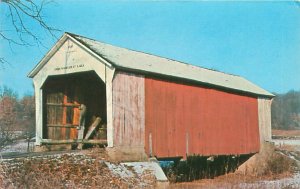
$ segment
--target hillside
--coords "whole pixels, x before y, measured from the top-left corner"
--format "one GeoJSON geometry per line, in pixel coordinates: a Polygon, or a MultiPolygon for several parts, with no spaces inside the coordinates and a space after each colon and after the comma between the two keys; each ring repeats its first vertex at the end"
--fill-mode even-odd
{"type": "Polygon", "coordinates": [[[300,91],[296,91],[292,90],[287,93],[283,94],[275,94],[276,96],[273,101],[272,106],[272,128],[274,129],[289,130],[299,130],[300,128],[300,91]]]}

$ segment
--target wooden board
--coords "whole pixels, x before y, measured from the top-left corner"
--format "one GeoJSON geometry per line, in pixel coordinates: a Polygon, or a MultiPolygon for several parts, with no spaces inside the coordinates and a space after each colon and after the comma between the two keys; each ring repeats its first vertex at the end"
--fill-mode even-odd
{"type": "Polygon", "coordinates": [[[131,146],[138,147],[136,146],[144,147],[145,129],[145,111],[144,86],[144,77],[142,76],[121,72],[118,72],[115,76],[113,82],[113,118],[114,134],[113,138],[114,142],[114,146],[131,146]]]}
{"type": "Polygon", "coordinates": [[[87,139],[79,140],[75,139],[61,140],[46,139],[42,139],[41,143],[46,144],[70,144],[81,143],[86,144],[84,143],[89,144],[106,144],[107,142],[108,141],[103,139],[91,140],[85,140],[87,139]]]}
{"type": "Polygon", "coordinates": [[[97,117],[91,126],[90,126],[88,131],[85,137],[83,138],[85,139],[89,139],[94,132],[96,128],[100,123],[101,122],[101,118],[99,117],[97,117]]]}
{"type": "Polygon", "coordinates": [[[82,140],[83,138],[85,127],[83,126],[82,125],[78,131],[78,140],[82,140]]]}
{"type": "Polygon", "coordinates": [[[50,82],[47,87],[45,91],[46,99],[45,105],[46,113],[46,122],[45,124],[47,128],[47,138],[56,140],[73,139],[77,139],[77,131],[76,126],[78,126],[77,116],[78,112],[78,103],[73,100],[74,97],[70,98],[70,96],[75,95],[74,90],[75,85],[66,85],[61,82],[57,82],[53,83],[50,82]]]}

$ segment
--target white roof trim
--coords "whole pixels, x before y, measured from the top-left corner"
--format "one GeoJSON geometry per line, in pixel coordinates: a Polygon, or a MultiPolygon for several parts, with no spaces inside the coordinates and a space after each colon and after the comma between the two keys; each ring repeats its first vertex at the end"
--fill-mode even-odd
{"type": "Polygon", "coordinates": [[[87,47],[76,39],[67,33],[65,34],[75,43],[84,49],[95,57],[99,60],[104,63],[108,66],[110,67],[113,65],[111,64],[96,53],[89,48],[87,47]]]}
{"type": "Polygon", "coordinates": [[[67,39],[67,36],[65,35],[63,35],[57,42],[47,53],[33,69],[28,75],[28,77],[33,78],[39,71],[57,51],[67,39]]]}

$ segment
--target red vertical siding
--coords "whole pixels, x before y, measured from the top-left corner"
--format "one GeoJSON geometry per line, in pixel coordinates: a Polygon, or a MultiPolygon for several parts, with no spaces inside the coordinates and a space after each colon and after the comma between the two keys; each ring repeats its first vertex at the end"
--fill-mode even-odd
{"type": "Polygon", "coordinates": [[[185,157],[185,154],[214,155],[245,154],[259,151],[258,106],[256,97],[255,98],[228,93],[216,90],[158,80],[155,79],[145,78],[145,149],[148,154],[152,149],[152,154],[159,157],[172,157],[181,156],[185,157]],[[151,134],[151,138],[152,145],[149,144],[149,136],[151,134]]]}

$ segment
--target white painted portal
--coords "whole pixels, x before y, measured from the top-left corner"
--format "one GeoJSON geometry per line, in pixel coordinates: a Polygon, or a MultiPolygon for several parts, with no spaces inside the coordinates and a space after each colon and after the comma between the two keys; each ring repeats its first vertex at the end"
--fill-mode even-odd
{"type": "Polygon", "coordinates": [[[89,52],[77,42],[68,37],[57,49],[54,49],[55,52],[51,54],[51,57],[47,57],[47,62],[43,62],[42,67],[34,76],[33,79],[35,91],[36,103],[36,145],[40,145],[42,140],[43,134],[43,91],[42,87],[46,80],[50,76],[65,75],[75,73],[90,71],[95,71],[96,73],[106,85],[107,99],[107,134],[108,146],[111,147],[113,146],[113,142],[112,138],[113,134],[112,117],[112,101],[111,97],[112,85],[112,81],[114,73],[114,68],[109,66],[104,62],[103,62],[89,52]]]}

